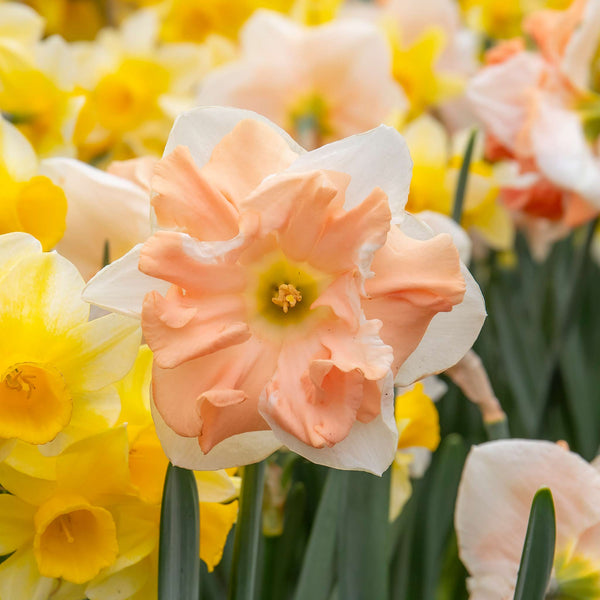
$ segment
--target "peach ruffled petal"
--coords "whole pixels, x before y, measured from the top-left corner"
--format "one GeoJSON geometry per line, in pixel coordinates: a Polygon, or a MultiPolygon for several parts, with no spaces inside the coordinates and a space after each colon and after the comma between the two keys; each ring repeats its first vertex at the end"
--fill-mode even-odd
{"type": "Polygon", "coordinates": [[[186,297],[177,292],[177,288],[173,288],[173,293],[168,294],[166,299],[156,292],[149,293],[144,301],[142,312],[142,325],[146,341],[154,353],[154,360],[160,368],[173,368],[185,362],[246,341],[250,336],[250,330],[245,320],[243,300],[236,296],[212,296],[192,303],[186,302],[186,297]]]}
{"type": "Polygon", "coordinates": [[[415,240],[405,235],[398,228],[392,228],[387,243],[375,256],[373,263],[374,277],[366,282],[367,297],[362,301],[363,308],[368,319],[380,319],[383,323],[381,334],[383,341],[394,348],[393,373],[397,372],[400,366],[417,347],[433,317],[440,312],[450,311],[452,307],[462,301],[465,291],[465,282],[460,270],[458,253],[449,234],[441,234],[429,240],[415,240]]]}
{"type": "Polygon", "coordinates": [[[570,194],[565,204],[565,212],[563,217],[563,221],[566,226],[570,228],[574,228],[591,220],[598,214],[599,210],[598,208],[591,205],[582,198],[575,194],[570,194]]]}
{"type": "Polygon", "coordinates": [[[391,214],[386,194],[379,188],[375,188],[371,193],[362,203],[348,211],[341,211],[330,219],[322,235],[308,258],[308,262],[325,272],[338,273],[354,269],[358,266],[363,275],[367,275],[374,252],[380,248],[385,243],[390,224],[391,214]]]}
{"type": "Polygon", "coordinates": [[[221,260],[217,263],[217,257],[209,256],[203,257],[205,262],[201,262],[197,257],[192,256],[194,242],[181,233],[165,231],[158,231],[148,239],[142,248],[140,255],[139,268],[142,273],[175,284],[189,292],[200,294],[237,293],[244,290],[246,283],[246,277],[243,270],[239,265],[227,263],[219,256],[221,260]]]}
{"type": "Polygon", "coordinates": [[[360,315],[362,311],[358,283],[358,276],[354,273],[347,273],[336,278],[321,294],[311,305],[312,310],[324,306],[329,307],[338,318],[342,320],[354,331],[358,328],[360,315]]]}
{"type": "Polygon", "coordinates": [[[165,228],[178,228],[196,238],[209,241],[230,239],[238,233],[238,213],[236,208],[204,173],[197,168],[187,147],[179,146],[170,154],[159,161],[155,166],[152,181],[153,196],[152,203],[156,214],[158,225],[165,228]]]}
{"type": "Polygon", "coordinates": [[[230,201],[239,207],[243,201],[267,176],[284,170],[298,157],[289,147],[285,140],[267,125],[257,120],[246,119],[239,122],[215,147],[209,161],[201,170],[204,177],[230,201]]]}
{"type": "Polygon", "coordinates": [[[198,437],[201,449],[205,453],[228,437],[246,432],[266,430],[268,426],[258,412],[257,405],[259,395],[274,371],[279,350],[278,346],[264,341],[254,336],[245,342],[184,363],[172,369],[162,369],[156,363],[153,368],[153,400],[165,423],[180,436],[198,437]]]}
{"type": "Polygon", "coordinates": [[[150,193],[151,189],[151,182],[157,159],[150,157],[140,157],[132,159],[120,161],[114,161],[109,164],[107,168],[107,172],[122,178],[126,179],[140,187],[146,192],[150,193]]]}

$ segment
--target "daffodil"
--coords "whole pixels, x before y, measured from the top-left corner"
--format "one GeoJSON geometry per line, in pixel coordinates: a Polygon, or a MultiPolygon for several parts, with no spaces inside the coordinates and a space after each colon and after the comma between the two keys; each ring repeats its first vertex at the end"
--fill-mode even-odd
{"type": "Polygon", "coordinates": [[[86,100],[77,124],[75,135],[81,158],[87,161],[109,154],[114,158],[129,158],[144,154],[160,154],[174,116],[192,104],[193,92],[203,74],[210,67],[208,54],[200,46],[189,44],[175,44],[161,45],[158,40],[159,19],[156,13],[146,10],[134,13],[116,29],[104,29],[93,42],[79,44],[74,52],[78,66],[77,81],[86,93],[86,100]]]}
{"type": "MultiPolygon", "coordinates": [[[[414,163],[413,174],[407,207],[409,212],[435,211],[448,216],[452,214],[454,196],[458,178],[458,174],[462,161],[462,147],[456,153],[452,152],[450,138],[441,124],[430,116],[422,116],[408,125],[404,131],[414,163]]],[[[475,231],[490,246],[497,249],[509,249],[512,245],[514,230],[511,218],[507,210],[499,201],[499,186],[495,178],[492,166],[484,161],[482,156],[476,156],[470,167],[468,185],[463,207],[461,224],[468,231],[475,231]]]]}
{"type": "Polygon", "coordinates": [[[24,46],[7,45],[0,43],[0,110],[5,118],[11,121],[27,138],[40,156],[46,156],[59,154],[70,155],[74,154],[73,133],[76,119],[84,98],[76,93],[74,82],[75,66],[69,49],[62,38],[54,36],[37,42],[33,51],[24,46]]]}
{"type": "Polygon", "coordinates": [[[254,113],[235,109],[205,108],[180,115],[152,180],[153,204],[158,228],[147,242],[100,272],[88,285],[84,297],[106,308],[141,317],[145,337],[153,352],[153,410],[157,431],[168,457],[179,466],[214,469],[256,462],[283,444],[313,461],[332,466],[382,472],[391,463],[397,448],[397,431],[393,415],[392,381],[406,386],[426,374],[441,371],[461,358],[476,338],[485,315],[480,291],[460,261],[449,235],[437,236],[403,211],[410,180],[410,160],[407,148],[397,131],[385,127],[306,153],[274,125],[254,113]]]}
{"type": "Polygon", "coordinates": [[[539,488],[548,487],[552,492],[556,513],[556,546],[552,575],[546,597],[585,600],[600,597],[600,475],[592,466],[577,455],[553,443],[544,441],[506,440],[489,443],[474,447],[467,458],[459,489],[456,507],[455,522],[460,557],[469,572],[468,589],[472,600],[506,600],[513,597],[527,526],[530,508],[534,495],[539,488]]]}
{"type": "Polygon", "coordinates": [[[395,400],[395,417],[399,432],[398,448],[391,469],[390,520],[395,520],[412,493],[411,478],[422,476],[430,461],[431,453],[437,449],[440,441],[439,417],[434,402],[445,392],[446,386],[434,376],[418,383],[408,389],[399,390],[395,400]]]}
{"type": "Polygon", "coordinates": [[[390,56],[383,36],[374,25],[357,20],[344,20],[316,27],[305,27],[275,13],[261,12],[251,18],[241,33],[241,58],[214,70],[204,79],[197,100],[200,105],[223,104],[256,111],[274,121],[309,149],[371,128],[390,119],[407,107],[403,91],[390,75],[390,56]]]}
{"type": "Polygon", "coordinates": [[[57,253],[42,253],[39,242],[27,234],[13,233],[0,236],[0,310],[1,320],[0,439],[15,439],[41,447],[45,453],[56,453],[74,441],[114,424],[119,414],[119,397],[112,385],[128,371],[135,358],[140,337],[139,325],[131,319],[111,315],[88,322],[89,306],[79,298],[84,282],[74,266],[57,253]]]}
{"type": "Polygon", "coordinates": [[[40,174],[39,164],[35,152],[27,140],[12,124],[0,117],[0,233],[9,233],[15,231],[23,231],[36,237],[41,243],[44,250],[49,250],[56,246],[64,233],[66,225],[67,201],[63,190],[46,177],[40,174]]]}
{"type": "Polygon", "coordinates": [[[6,46],[31,52],[32,56],[34,46],[42,37],[44,29],[44,19],[36,12],[28,7],[16,2],[4,2],[0,4],[0,46],[6,46]]]}
{"type": "MultiPolygon", "coordinates": [[[[128,461],[131,484],[140,503],[123,506],[136,521],[138,554],[134,556],[119,557],[114,565],[100,573],[86,588],[86,596],[91,600],[109,600],[114,597],[144,600],[157,599],[159,525],[162,490],[168,462],[156,434],[150,411],[150,387],[152,354],[147,346],[143,346],[140,350],[133,369],[117,386],[122,401],[122,409],[119,421],[127,424],[128,446],[128,461]],[[130,590],[125,596],[122,590],[130,590]]],[[[200,557],[211,571],[220,562],[227,536],[237,517],[239,482],[238,478],[229,476],[225,471],[195,472],[200,503],[200,557]]]]}

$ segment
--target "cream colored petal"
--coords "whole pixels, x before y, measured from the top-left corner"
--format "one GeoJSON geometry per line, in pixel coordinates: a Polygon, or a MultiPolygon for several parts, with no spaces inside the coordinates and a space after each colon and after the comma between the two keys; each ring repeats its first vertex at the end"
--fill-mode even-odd
{"type": "Polygon", "coordinates": [[[34,531],[33,517],[35,512],[35,507],[14,496],[7,494],[0,494],[0,555],[5,555],[15,551],[21,547],[29,540],[33,537],[34,531]]]}
{"type": "MultiPolygon", "coordinates": [[[[600,522],[600,475],[585,461],[575,454],[564,450],[554,443],[543,441],[507,440],[487,443],[473,448],[467,459],[460,484],[456,506],[455,521],[461,559],[476,583],[472,584],[481,587],[486,578],[497,577],[503,582],[497,589],[515,585],[532,498],[540,487],[549,487],[552,492],[556,509],[557,535],[556,547],[558,551],[573,543],[588,528],[600,522]]],[[[499,594],[489,598],[504,598],[499,594]]]]}
{"type": "Polygon", "coordinates": [[[59,585],[59,580],[40,576],[32,548],[16,552],[0,565],[0,598],[10,599],[15,598],[15,593],[18,589],[18,598],[30,600],[48,600],[59,585]]]}
{"type": "Polygon", "coordinates": [[[398,223],[402,221],[405,214],[403,210],[407,200],[412,172],[412,162],[407,144],[399,133],[391,127],[380,125],[376,129],[329,144],[301,156],[287,169],[292,172],[303,172],[321,169],[344,172],[353,177],[346,192],[345,208],[349,210],[360,204],[372,191],[375,186],[380,187],[387,195],[392,213],[392,222],[398,223]]]}
{"type": "Polygon", "coordinates": [[[196,108],[180,115],[176,120],[167,142],[163,156],[167,156],[179,145],[188,146],[196,164],[200,168],[208,162],[214,148],[225,135],[232,131],[236,124],[245,119],[254,119],[267,124],[286,140],[292,151],[300,154],[305,151],[285,132],[266,118],[254,112],[233,108],[208,106],[196,108]]]}
{"type": "Polygon", "coordinates": [[[394,521],[400,514],[404,506],[409,499],[412,493],[412,486],[410,480],[408,465],[401,462],[396,461],[392,463],[390,494],[389,520],[394,521]]]}
{"type": "Polygon", "coordinates": [[[395,455],[398,441],[398,432],[395,424],[393,405],[394,399],[391,371],[388,376],[379,383],[382,392],[381,413],[369,423],[363,423],[356,421],[346,438],[332,447],[316,448],[302,442],[279,427],[275,421],[267,415],[263,414],[278,439],[291,450],[315,463],[343,470],[359,470],[369,472],[380,476],[390,465],[395,455]]]}
{"type": "Polygon", "coordinates": [[[100,576],[91,582],[85,589],[85,594],[89,600],[126,599],[130,597],[141,589],[150,577],[154,576],[150,564],[146,561],[141,561],[103,578],[100,576]]]}
{"type": "Polygon", "coordinates": [[[141,340],[141,329],[137,320],[119,315],[111,314],[85,323],[72,330],[68,340],[57,348],[58,352],[52,357],[52,363],[62,374],[71,388],[91,391],[98,390],[122,378],[131,368],[135,360],[141,340]]]}
{"type": "Polygon", "coordinates": [[[206,455],[201,450],[197,438],[189,438],[178,435],[168,427],[152,403],[152,413],[158,436],[165,452],[173,464],[184,468],[200,470],[216,470],[258,462],[271,454],[280,447],[281,443],[271,431],[254,431],[232,436],[219,443],[206,455]]]}
{"type": "Polygon", "coordinates": [[[11,439],[0,439],[0,461],[3,461],[12,451],[17,440],[11,439]]]}
{"type": "Polygon", "coordinates": [[[21,261],[37,254],[41,253],[42,249],[40,242],[31,235],[21,232],[14,232],[0,235],[0,279],[21,261]]]}
{"type": "Polygon", "coordinates": [[[76,265],[87,281],[103,267],[105,243],[109,244],[109,256],[111,261],[121,257],[135,245],[145,240],[150,234],[150,203],[149,194],[134,184],[122,178],[111,175],[77,160],[65,158],[44,159],[40,165],[40,173],[48,177],[64,190],[68,202],[67,223],[65,234],[56,249],[76,265]]]}
{"type": "Polygon", "coordinates": [[[36,12],[31,8],[15,2],[7,2],[0,5],[0,39],[7,38],[15,41],[21,44],[28,45],[32,44],[42,37],[44,28],[44,19],[36,12]]]}
{"type": "MultiPolygon", "coordinates": [[[[13,125],[5,119],[0,116],[0,163],[7,171],[9,175],[17,181],[26,181],[37,174],[38,162],[35,151],[25,136],[13,125]]],[[[0,5],[0,9],[5,6],[7,5],[0,5]]],[[[0,28],[3,23],[0,19],[0,28]]]]}
{"type": "Polygon", "coordinates": [[[142,244],[139,244],[121,258],[104,268],[88,282],[82,293],[83,300],[104,309],[138,319],[141,318],[142,304],[146,294],[154,290],[164,296],[170,287],[170,283],[146,275],[139,271],[138,266],[142,244]]]}

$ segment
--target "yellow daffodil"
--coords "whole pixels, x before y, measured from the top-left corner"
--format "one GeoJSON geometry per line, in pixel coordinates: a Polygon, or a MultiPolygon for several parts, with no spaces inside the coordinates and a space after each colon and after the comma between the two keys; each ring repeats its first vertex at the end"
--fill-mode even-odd
{"type": "Polygon", "coordinates": [[[133,320],[112,315],[88,322],[89,306],[79,298],[84,282],[74,266],[57,253],[43,253],[38,241],[24,233],[10,233],[0,237],[0,357],[0,439],[17,439],[30,444],[42,445],[45,453],[56,453],[74,441],[113,424],[119,415],[119,398],[112,384],[126,373],[134,360],[140,337],[139,325],[133,320]]]}
{"type": "MultiPolygon", "coordinates": [[[[129,441],[128,459],[131,482],[141,510],[135,514],[141,533],[137,536],[142,549],[137,562],[118,560],[112,567],[101,573],[85,590],[89,600],[108,600],[116,596],[116,589],[131,590],[131,595],[117,597],[133,600],[151,600],[156,598],[157,564],[158,542],[162,489],[168,463],[156,434],[150,410],[150,387],[152,354],[147,346],[143,346],[131,372],[117,385],[123,408],[118,422],[126,422],[129,441]]],[[[239,490],[239,479],[228,475],[225,471],[195,472],[200,504],[200,556],[211,572],[221,558],[228,534],[237,517],[238,504],[235,500],[239,490]]],[[[134,513],[136,504],[126,509],[134,513]]]]}
{"type": "Polygon", "coordinates": [[[295,0],[291,9],[290,13],[292,17],[306,25],[319,25],[333,20],[336,16],[344,0],[295,0]]]}
{"type": "Polygon", "coordinates": [[[28,452],[27,464],[37,467],[35,476],[20,472],[7,462],[0,464],[0,484],[10,493],[0,495],[0,554],[15,553],[0,566],[0,598],[10,598],[17,589],[22,598],[49,598],[49,593],[60,590],[67,598],[84,598],[85,584],[114,563],[118,555],[126,552],[131,544],[129,538],[135,531],[127,519],[122,519],[116,509],[118,498],[131,492],[127,461],[127,436],[124,426],[76,443],[55,459],[46,459],[40,453],[28,452]]]}
{"type": "Polygon", "coordinates": [[[428,378],[427,383],[427,392],[422,382],[417,383],[409,389],[398,395],[395,400],[395,417],[399,432],[398,449],[392,465],[390,507],[390,520],[395,520],[412,493],[410,478],[422,476],[429,463],[431,452],[435,451],[440,441],[440,430],[438,413],[431,396],[438,398],[445,390],[445,386],[434,378],[428,378]]]}
{"type": "Polygon", "coordinates": [[[450,98],[457,96],[462,92],[464,85],[463,79],[458,75],[443,72],[439,70],[438,63],[442,53],[447,44],[447,36],[441,27],[433,26],[427,27],[411,44],[406,44],[402,39],[400,29],[391,20],[386,23],[386,29],[392,52],[392,71],[395,79],[402,87],[410,103],[408,118],[415,117],[428,108],[450,98]]]}
{"type": "MultiPolygon", "coordinates": [[[[456,141],[457,150],[453,153],[450,147],[451,141],[443,126],[430,116],[422,116],[408,125],[404,132],[414,162],[412,183],[406,210],[416,213],[427,210],[435,211],[447,215],[452,213],[454,195],[462,159],[463,146],[462,139],[456,141]]],[[[513,225],[508,212],[499,202],[498,197],[499,188],[495,180],[492,166],[476,156],[471,164],[461,223],[465,230],[475,230],[489,246],[496,249],[505,250],[511,248],[514,234],[513,225]]]]}
{"type": "Polygon", "coordinates": [[[174,117],[192,103],[192,92],[211,61],[212,51],[193,44],[158,44],[159,19],[155,12],[146,10],[135,13],[122,24],[120,29],[104,29],[93,43],[79,44],[75,52],[78,65],[77,81],[86,93],[86,100],[76,127],[75,136],[81,158],[90,162],[111,152],[113,158],[129,158],[142,154],[160,155],[174,117]]]}
{"type": "Polygon", "coordinates": [[[46,177],[39,174],[38,162],[35,152],[25,137],[12,125],[0,117],[0,233],[9,233],[15,231],[23,231],[36,237],[41,243],[44,250],[51,250],[63,236],[66,225],[67,201],[63,190],[46,177]]]}
{"type": "Polygon", "coordinates": [[[0,112],[9,120],[26,136],[39,155],[46,156],[55,154],[72,155],[74,151],[72,139],[75,120],[83,102],[83,98],[75,93],[73,77],[75,71],[70,50],[61,38],[55,36],[37,43],[33,58],[27,47],[8,46],[0,44],[0,112]]]}
{"type": "Polygon", "coordinates": [[[44,28],[44,22],[43,18],[30,8],[21,4],[14,2],[5,2],[0,4],[0,46],[6,46],[14,48],[20,48],[24,50],[29,50],[32,54],[35,43],[41,39],[44,28]]]}

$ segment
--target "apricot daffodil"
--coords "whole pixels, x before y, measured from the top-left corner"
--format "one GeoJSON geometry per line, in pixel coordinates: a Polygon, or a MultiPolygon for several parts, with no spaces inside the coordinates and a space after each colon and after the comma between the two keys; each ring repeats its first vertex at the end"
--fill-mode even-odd
{"type": "Polygon", "coordinates": [[[508,600],[513,597],[532,499],[539,488],[548,487],[552,492],[556,513],[556,545],[553,570],[546,597],[584,600],[600,597],[600,475],[595,468],[576,454],[548,441],[504,440],[473,447],[467,459],[458,492],[455,516],[455,523],[460,557],[469,572],[468,588],[471,600],[508,600]]]}
{"type": "Polygon", "coordinates": [[[38,240],[24,233],[11,233],[0,236],[0,311],[2,323],[0,379],[0,439],[15,439],[41,447],[45,453],[56,453],[76,440],[102,430],[115,423],[119,413],[119,397],[112,385],[128,371],[135,358],[140,338],[139,324],[134,320],[115,315],[110,315],[88,322],[89,306],[79,298],[84,282],[74,266],[57,253],[43,253],[38,240]]]}
{"type": "Polygon", "coordinates": [[[383,473],[397,450],[397,431],[393,413],[393,379],[403,386],[455,363],[471,347],[485,315],[481,293],[461,261],[449,235],[433,236],[430,229],[404,213],[411,167],[407,146],[395,130],[384,127],[306,153],[276,126],[253,112],[222,108],[201,108],[178,117],[162,159],[155,168],[152,183],[156,230],[148,241],[103,270],[89,283],[83,296],[97,305],[141,318],[145,338],[153,352],[153,409],[158,435],[171,461],[184,467],[213,469],[250,463],[262,459],[282,444],[313,461],[330,466],[383,473]]]}

